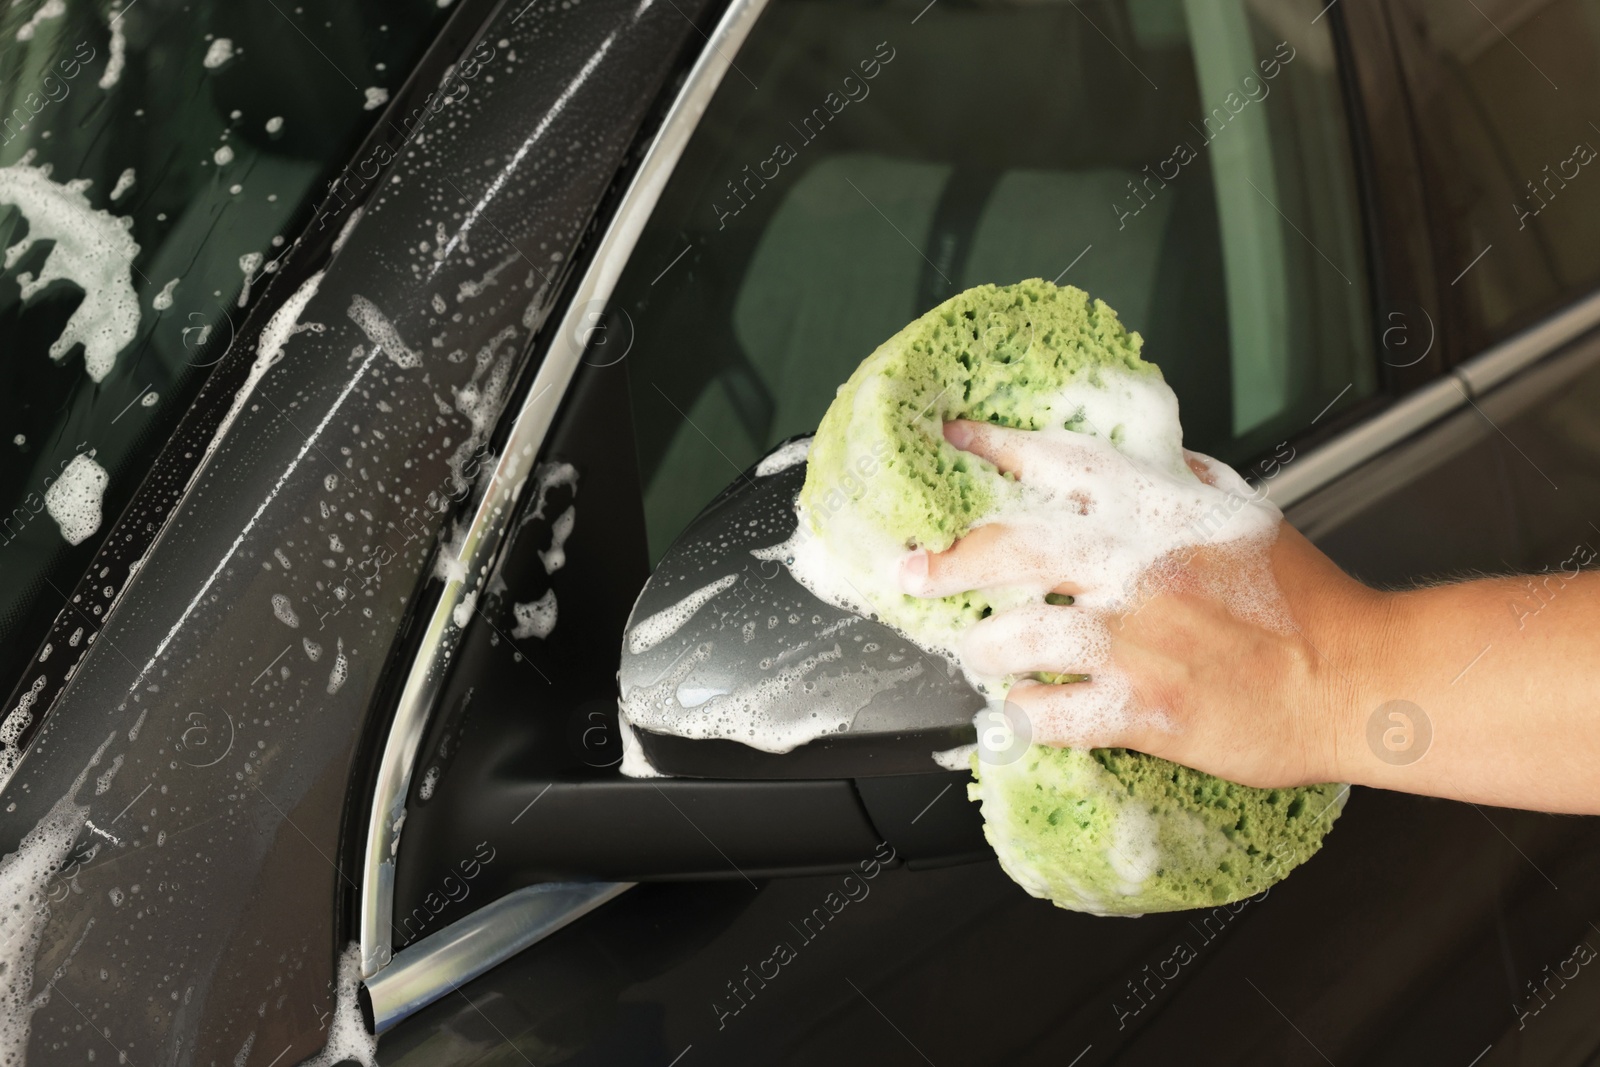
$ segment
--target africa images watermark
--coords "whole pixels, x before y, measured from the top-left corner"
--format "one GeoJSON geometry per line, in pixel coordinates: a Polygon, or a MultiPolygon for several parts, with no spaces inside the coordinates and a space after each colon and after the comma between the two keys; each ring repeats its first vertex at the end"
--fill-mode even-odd
{"type": "Polygon", "coordinates": [[[1513,1002],[1512,1011],[1517,1017],[1519,1030],[1525,1029],[1528,1019],[1539,1014],[1558,993],[1565,989],[1567,983],[1576,979],[1584,966],[1596,958],[1596,951],[1585,941],[1580,941],[1573,948],[1570,954],[1556,966],[1553,974],[1551,964],[1546,964],[1542,972],[1543,976],[1536,987],[1534,978],[1525,982],[1529,993],[1520,1006],[1513,1002]]]}
{"type": "Polygon", "coordinates": [[[71,92],[70,82],[81,73],[82,66],[95,58],[97,52],[86,40],[78,44],[72,55],[57,62],[60,74],[47,68],[40,81],[39,90],[26,93],[18,104],[3,120],[3,133],[0,137],[0,143],[9,144],[27,128],[31,122],[51,104],[63,102],[71,92]]]}
{"type": "Polygon", "coordinates": [[[1508,604],[1520,630],[1525,629],[1528,620],[1543,611],[1565,587],[1571,581],[1577,578],[1583,569],[1593,563],[1597,557],[1597,551],[1586,542],[1580,542],[1554,572],[1547,564],[1539,573],[1526,577],[1526,596],[1510,600],[1508,604]]]}
{"type": "MultiPolygon", "coordinates": [[[[1224,133],[1231,122],[1252,104],[1264,102],[1271,90],[1269,83],[1281,74],[1283,67],[1295,59],[1297,52],[1286,40],[1276,46],[1272,57],[1258,62],[1262,77],[1251,74],[1244,76],[1238,88],[1227,93],[1220,106],[1213,107],[1202,119],[1202,127],[1193,127],[1202,137],[1201,149],[1208,147],[1224,133]]],[[[1132,196],[1127,198],[1134,206],[1127,209],[1116,203],[1110,205],[1119,223],[1119,231],[1126,228],[1127,220],[1140,214],[1170,182],[1178,178],[1184,168],[1199,157],[1199,151],[1185,140],[1176,146],[1170,155],[1157,163],[1153,174],[1149,163],[1143,168],[1144,178],[1137,184],[1131,178],[1127,183],[1132,196]],[[1159,187],[1152,189],[1152,181],[1159,187]]]]}
{"type": "Polygon", "coordinates": [[[326,227],[331,217],[339,215],[347,206],[345,196],[359,197],[406,145],[418,137],[427,121],[448,105],[466,98],[470,92],[469,85],[496,56],[496,49],[486,41],[482,41],[472,54],[448,71],[438,88],[426,96],[420,105],[405,116],[397,116],[403,127],[401,143],[393,148],[382,143],[360,160],[343,168],[328,184],[326,197],[318,207],[315,215],[319,230],[326,227]],[[481,54],[485,47],[489,53],[481,54]]]}
{"type": "MultiPolygon", "coordinates": [[[[873,56],[858,62],[859,78],[853,73],[845,76],[841,81],[842,96],[839,91],[828,91],[821,103],[800,120],[800,124],[788,123],[797,135],[802,149],[816,139],[834,118],[844,111],[849,104],[864,102],[872,90],[867,83],[879,75],[883,67],[895,58],[896,50],[885,41],[876,45],[873,56]]],[[[726,183],[731,196],[711,205],[721,229],[725,229],[727,220],[738,215],[769,182],[777,179],[784,168],[798,158],[799,152],[788,140],[777,142],[770,156],[758,162],[754,169],[747,163],[742,169],[743,177],[738,180],[728,179],[726,183]]]]}
{"type": "MultiPolygon", "coordinates": [[[[1196,949],[1187,936],[1181,939],[1153,965],[1147,963],[1135,978],[1126,979],[1126,986],[1130,998],[1123,1001],[1112,1000],[1110,1007],[1118,1022],[1119,1031],[1157,1000],[1161,992],[1176,980],[1184,967],[1199,958],[1200,951],[1217,939],[1239,914],[1252,904],[1264,900],[1273,888],[1270,884],[1259,893],[1215,908],[1201,918],[1189,920],[1188,926],[1195,932],[1200,949],[1196,949]]],[[[1277,855],[1269,855],[1265,863],[1265,875],[1269,882],[1278,880],[1282,861],[1277,855]]]]}
{"type": "Polygon", "coordinates": [[[871,892],[870,882],[880,874],[885,866],[896,861],[895,849],[886,842],[881,842],[870,857],[857,863],[858,872],[844,875],[837,890],[830,890],[823,898],[821,903],[799,919],[798,926],[792,919],[788,924],[796,937],[791,941],[787,934],[775,944],[770,955],[753,966],[746,964],[741,971],[742,977],[725,982],[730,999],[724,1001],[712,1000],[711,1007],[721,1030],[726,1028],[728,1020],[742,1012],[768,984],[781,977],[782,969],[798,957],[798,951],[819,937],[831,921],[839,916],[850,904],[863,902],[871,892]]]}

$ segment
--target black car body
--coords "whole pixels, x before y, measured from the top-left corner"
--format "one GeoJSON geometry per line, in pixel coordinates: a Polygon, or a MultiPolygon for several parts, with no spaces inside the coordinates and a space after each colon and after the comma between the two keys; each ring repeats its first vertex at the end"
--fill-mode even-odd
{"type": "MultiPolygon", "coordinates": [[[[71,288],[2,290],[20,451],[7,569],[6,663],[15,680],[4,728],[5,1048],[32,1063],[291,1063],[368,1051],[393,1064],[548,1063],[1588,1063],[1600,1050],[1592,939],[1600,936],[1600,833],[1593,822],[1359,790],[1318,856],[1263,897],[1207,912],[1112,920],[1062,912],[1024,894],[977,845],[960,773],[759,780],[623,779],[614,680],[624,622],[656,559],[699,510],[772,444],[812,428],[836,386],[874,343],[965,285],[1043,275],[1104,295],[1140,331],[1183,402],[1188,442],[1245,470],[1341,565],[1377,585],[1507,570],[1539,575],[1513,612],[1529,625],[1600,535],[1594,402],[1600,387],[1600,183],[1590,174],[1600,17],[1593,4],[1254,3],[854,4],[797,0],[412,3],[403,11],[135,4],[17,10],[16,132],[6,181],[113,185],[143,135],[157,178],[134,179],[138,328],[98,378],[78,349],[48,355],[75,310],[71,288]],[[29,497],[90,449],[108,474],[98,529],[66,547],[29,497]]],[[[38,274],[53,251],[37,246],[6,265],[38,274]]],[[[1493,669],[1493,649],[1463,651],[1463,669],[1493,669]]]]}

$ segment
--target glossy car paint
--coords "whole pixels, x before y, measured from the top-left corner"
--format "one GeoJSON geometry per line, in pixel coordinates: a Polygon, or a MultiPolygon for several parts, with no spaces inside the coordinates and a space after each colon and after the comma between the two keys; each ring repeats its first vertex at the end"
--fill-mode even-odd
{"type": "MultiPolygon", "coordinates": [[[[350,937],[349,791],[364,784],[364,744],[371,712],[442,528],[473,493],[476,472],[494,453],[488,435],[531,354],[590,216],[613,181],[690,23],[671,6],[538,3],[502,7],[487,26],[483,5],[461,10],[456,69],[471,86],[419,125],[404,120],[435,86],[416,79],[365,152],[310,233],[293,287],[317,284],[277,362],[257,361],[253,337],[240,337],[232,384],[243,366],[250,387],[218,439],[199,429],[183,448],[201,463],[8,786],[0,836],[13,849],[53,809],[71,837],[63,853],[23,886],[37,905],[41,946],[32,967],[50,993],[22,1006],[31,1023],[30,1062],[84,1062],[91,1053],[136,1062],[295,1062],[321,1049],[332,1021],[334,962],[350,937]]],[[[214,423],[235,397],[220,389],[206,411],[214,423]]],[[[280,306],[293,290],[286,274],[274,295],[280,306]]]]}

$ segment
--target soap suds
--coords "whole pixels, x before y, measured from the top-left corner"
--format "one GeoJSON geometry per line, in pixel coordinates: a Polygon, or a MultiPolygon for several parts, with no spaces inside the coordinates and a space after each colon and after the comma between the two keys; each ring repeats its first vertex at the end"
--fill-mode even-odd
{"type": "Polygon", "coordinates": [[[652,778],[669,777],[651,765],[637,737],[625,718],[619,714],[618,727],[623,749],[623,757],[619,766],[620,773],[630,778],[652,778]]]}
{"type": "Polygon", "coordinates": [[[16,277],[25,302],[58,280],[69,281],[84,291],[83,299],[47,352],[59,363],[77,343],[85,346],[85,368],[94,382],[104,381],[120,352],[137,334],[140,311],[132,280],[132,264],[140,249],[130,234],[132,221],[92,207],[84,193],[87,182],[56,183],[50,180],[48,166],[33,167],[31,149],[19,163],[0,168],[0,204],[14,205],[28,221],[28,234],[5,250],[3,265],[9,271],[36,242],[54,242],[37,278],[25,271],[16,277]]]}
{"type": "Polygon", "coordinates": [[[97,86],[102,89],[110,89],[118,83],[125,65],[126,53],[126,35],[121,23],[121,17],[124,9],[118,4],[108,15],[110,39],[109,44],[109,53],[106,65],[97,86]]]}
{"type": "Polygon", "coordinates": [[[359,1002],[361,974],[359,945],[352,943],[341,954],[337,972],[334,1010],[328,1026],[328,1036],[323,1050],[314,1057],[304,1062],[304,1067],[330,1067],[353,1060],[367,1067],[377,1067],[377,1038],[367,1030],[359,1002]]]}
{"type": "Polygon", "coordinates": [[[535,601],[527,603],[514,603],[513,614],[516,621],[511,636],[517,639],[532,638],[545,639],[552,632],[557,622],[558,606],[555,592],[551,588],[535,601]]]}
{"type": "Polygon", "coordinates": [[[335,659],[331,668],[326,692],[330,695],[336,694],[348,677],[348,661],[343,651],[342,639],[336,639],[335,659]]]}
{"type": "Polygon", "coordinates": [[[152,300],[152,308],[158,311],[169,310],[173,303],[175,290],[182,278],[174,277],[168,281],[152,300]]]}
{"type": "Polygon", "coordinates": [[[983,590],[995,614],[974,626],[936,601],[910,602],[900,591],[899,567],[906,554],[903,542],[844,508],[826,517],[826,536],[818,536],[802,502],[796,536],[781,552],[795,578],[823,600],[858,612],[883,611],[912,641],[961,664],[973,686],[999,706],[1013,681],[1036,671],[1082,672],[1094,678],[1059,709],[1034,716],[1034,740],[1071,745],[1114,734],[1128,725],[1132,702],[1128,680],[1110,663],[1107,618],[1130,611],[1157,589],[1166,569],[1193,549],[1207,545],[1235,557],[1229,588],[1214,590],[1238,617],[1287,633],[1290,627],[1279,592],[1259,564],[1275,538],[1281,514],[1227,466],[1207,461],[1214,487],[1201,481],[1184,462],[1176,398],[1160,378],[1101,367],[1098,385],[1077,380],[1051,395],[1031,399],[1047,425],[1058,427],[1033,431],[1026,440],[1025,473],[1017,482],[994,479],[995,504],[974,525],[997,523],[1020,532],[1011,555],[996,560],[996,575],[1017,575],[1017,583],[983,590]],[[1045,605],[1045,594],[1066,576],[1082,589],[1071,608],[1045,605]]]}
{"type": "Polygon", "coordinates": [[[473,589],[467,592],[463,598],[452,610],[452,620],[457,629],[465,629],[471,620],[477,598],[477,590],[473,589]]]}
{"type": "Polygon", "coordinates": [[[809,450],[812,438],[806,437],[788,443],[761,459],[756,468],[755,472],[758,477],[771,476],[805,461],[809,450]]]}
{"type": "Polygon", "coordinates": [[[35,959],[50,918],[50,883],[66,865],[78,836],[87,822],[90,807],[77,803],[75,796],[114,738],[115,734],[108,736],[66,792],[19,842],[17,849],[0,860],[0,1063],[20,1067],[25,1062],[34,1012],[50,1000],[51,987],[48,982],[37,994],[33,992],[35,959]]]}
{"type": "Polygon", "coordinates": [[[299,628],[299,619],[287,594],[272,594],[271,601],[274,615],[286,625],[292,628],[299,628]]]}
{"type": "Polygon", "coordinates": [[[552,574],[564,566],[566,559],[564,545],[571,535],[575,526],[575,506],[569,506],[556,519],[552,525],[552,541],[549,549],[538,553],[546,573],[552,574]]]}
{"type": "Polygon", "coordinates": [[[102,521],[102,505],[104,494],[109,484],[109,474],[88,454],[77,454],[45,493],[45,508],[60,530],[62,536],[69,544],[78,545],[98,531],[102,521]]]}
{"type": "Polygon", "coordinates": [[[947,750],[934,751],[932,755],[933,761],[943,769],[953,771],[969,771],[971,767],[971,758],[978,748],[977,744],[973,743],[956,746],[947,750]]]}
{"type": "Polygon", "coordinates": [[[639,655],[653,648],[677,632],[702,607],[715,597],[733,586],[738,581],[738,574],[723,577],[696,590],[673,605],[642,620],[630,629],[627,638],[629,650],[633,655],[639,655]]]}
{"type": "Polygon", "coordinates": [[[66,13],[66,8],[64,0],[46,0],[35,11],[31,18],[16,32],[16,40],[21,41],[28,41],[33,39],[39,26],[46,20],[60,17],[66,13]]]}
{"type": "Polygon", "coordinates": [[[298,319],[318,290],[324,272],[318,271],[306,279],[269,318],[258,339],[256,357],[244,383],[236,392],[228,410],[207,445],[208,454],[216,448],[263,377],[282,357],[283,346],[292,335],[307,330],[320,332],[325,328],[319,323],[299,324],[298,319]]]}
{"type": "Polygon", "coordinates": [[[686,685],[695,667],[705,658],[710,646],[703,644],[686,655],[655,684],[632,688],[620,702],[621,715],[635,728],[691,739],[729,739],[769,753],[785,753],[825,735],[845,731],[876,695],[922,675],[926,665],[921,660],[903,668],[866,673],[849,671],[841,644],[834,644],[785,666],[763,664],[763,673],[747,685],[712,689],[686,685]],[[791,714],[795,701],[803,701],[808,714],[798,717],[791,714]]]}
{"type": "Polygon", "coordinates": [[[125,192],[136,183],[136,172],[134,167],[127,167],[119,176],[109,194],[109,199],[116,202],[125,192]]]}
{"type": "Polygon", "coordinates": [[[214,70],[220,68],[233,58],[235,51],[232,40],[226,37],[220,37],[212,40],[202,61],[203,67],[209,70],[214,70]]]}
{"type": "Polygon", "coordinates": [[[397,367],[405,369],[421,366],[421,356],[406,344],[393,324],[372,302],[361,296],[354,295],[347,312],[349,318],[354,321],[372,343],[380,346],[397,367]]]}
{"type": "Polygon", "coordinates": [[[365,99],[364,110],[374,110],[386,103],[389,97],[388,89],[381,87],[369,87],[364,90],[365,99]]]}

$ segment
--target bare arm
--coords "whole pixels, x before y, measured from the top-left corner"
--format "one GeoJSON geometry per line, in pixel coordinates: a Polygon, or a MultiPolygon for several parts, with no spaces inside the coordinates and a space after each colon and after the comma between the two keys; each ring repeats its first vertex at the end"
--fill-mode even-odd
{"type": "MultiPolygon", "coordinates": [[[[1203,549],[1180,563],[1178,574],[1128,613],[1103,619],[1111,636],[1109,665],[1131,684],[1127,717],[1076,722],[1072,713],[1084,686],[1019,683],[1009,699],[1034,721],[1052,724],[1040,741],[1083,747],[1131,747],[1246,784],[1272,786],[1339,781],[1483,803],[1561,812],[1600,813],[1600,573],[1489,579],[1396,593],[1372,590],[1348,576],[1285,522],[1268,558],[1293,623],[1286,633],[1241,620],[1208,590],[1211,571],[1231,565],[1225,554],[1203,549]]],[[[927,596],[999,583],[995,577],[999,531],[985,527],[941,554],[912,556],[902,574],[907,591],[927,596]]],[[[1071,649],[1056,649],[1057,662],[1042,666],[1027,639],[1025,612],[1082,610],[1064,607],[1021,609],[985,620],[968,633],[965,654],[1014,671],[1080,671],[1071,649]]],[[[951,424],[953,441],[1007,469],[1016,468],[1019,436],[951,424]]],[[[1073,575],[1057,574],[1060,591],[1073,592],[1073,575]]]]}

